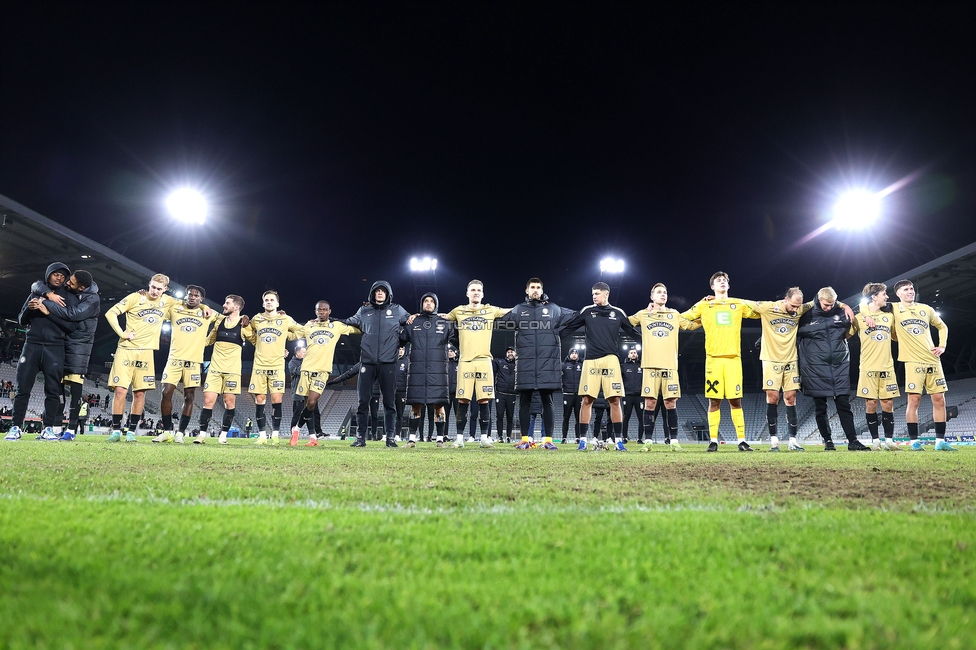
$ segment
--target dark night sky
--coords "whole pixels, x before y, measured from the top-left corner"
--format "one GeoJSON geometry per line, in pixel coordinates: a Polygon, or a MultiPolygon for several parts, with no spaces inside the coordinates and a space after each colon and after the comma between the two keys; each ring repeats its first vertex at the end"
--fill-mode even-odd
{"type": "Polygon", "coordinates": [[[730,272],[733,296],[768,300],[797,283],[809,294],[830,283],[844,296],[976,240],[974,119],[974,11],[971,5],[840,5],[780,3],[769,8],[690,5],[680,13],[634,6],[487,3],[364,5],[324,8],[185,5],[151,9],[133,3],[82,11],[55,5],[5,11],[0,67],[4,91],[0,125],[0,192],[183,283],[203,283],[212,299],[240,292],[254,313],[264,288],[278,288],[288,313],[311,318],[314,299],[330,299],[337,317],[352,314],[375,278],[392,280],[397,301],[416,309],[407,259],[428,252],[441,260],[436,284],[444,307],[460,304],[468,278],[485,280],[487,301],[507,307],[520,300],[526,278],[539,274],[554,300],[576,309],[587,303],[600,258],[613,252],[629,264],[619,293],[610,298],[629,312],[644,306],[652,283],[667,282],[676,308],[705,294],[713,270],[730,272]],[[886,198],[883,222],[869,233],[827,232],[804,244],[797,242],[821,225],[839,190],[859,185],[878,191],[912,174],[913,180],[886,198]],[[185,183],[203,188],[215,206],[206,226],[192,229],[169,222],[162,203],[168,190],[185,183]]]}

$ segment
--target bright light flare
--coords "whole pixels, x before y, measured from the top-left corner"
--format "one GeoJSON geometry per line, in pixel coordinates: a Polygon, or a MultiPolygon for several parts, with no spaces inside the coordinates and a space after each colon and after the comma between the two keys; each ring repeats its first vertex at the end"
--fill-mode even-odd
{"type": "Polygon", "coordinates": [[[198,191],[188,188],[181,188],[172,192],[166,200],[166,206],[170,213],[175,219],[187,223],[204,224],[208,211],[208,206],[205,198],[198,191]]]}
{"type": "Polygon", "coordinates": [[[881,201],[878,194],[864,190],[853,190],[840,196],[834,208],[832,224],[839,230],[856,230],[868,228],[877,220],[881,212],[881,201]]]}
{"type": "Polygon", "coordinates": [[[604,258],[600,263],[600,269],[601,273],[623,273],[625,266],[624,260],[613,258],[604,258]]]}
{"type": "Polygon", "coordinates": [[[410,270],[414,272],[421,272],[436,271],[438,262],[436,258],[425,257],[420,260],[416,257],[412,257],[409,262],[410,270]]]}

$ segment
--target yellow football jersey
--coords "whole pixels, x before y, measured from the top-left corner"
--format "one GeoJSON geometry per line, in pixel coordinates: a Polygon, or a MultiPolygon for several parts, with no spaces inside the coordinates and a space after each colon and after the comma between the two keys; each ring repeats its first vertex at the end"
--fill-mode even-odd
{"type": "Polygon", "coordinates": [[[503,316],[507,310],[486,304],[482,304],[470,309],[468,305],[462,305],[455,308],[447,315],[447,320],[456,321],[458,325],[459,339],[460,361],[469,361],[479,358],[491,358],[490,348],[493,325],[494,320],[503,316]]]}
{"type": "Polygon", "coordinates": [[[865,370],[883,370],[893,367],[893,360],[891,352],[891,340],[897,340],[893,331],[893,319],[892,315],[882,311],[872,312],[865,306],[859,313],[855,315],[854,326],[858,333],[861,346],[860,357],[860,369],[865,370]],[[872,317],[875,322],[875,328],[869,328],[866,322],[868,316],[872,317]]]}
{"type": "Polygon", "coordinates": [[[678,329],[691,330],[703,327],[699,322],[686,319],[677,310],[666,308],[652,312],[647,309],[641,310],[629,317],[629,322],[640,329],[642,334],[641,347],[641,368],[649,368],[678,370],[678,329]]]}
{"type": "Polygon", "coordinates": [[[797,360],[797,349],[796,345],[797,325],[800,317],[811,308],[805,304],[799,307],[795,315],[791,315],[783,306],[783,301],[763,301],[754,303],[751,307],[752,315],[747,317],[760,319],[762,330],[760,359],[764,361],[771,361],[785,363],[797,360]]]}
{"type": "Polygon", "coordinates": [[[243,342],[253,339],[254,331],[250,324],[245,328],[240,321],[232,328],[226,326],[226,318],[221,315],[216,324],[211,330],[206,345],[214,345],[208,371],[241,375],[243,342]]]}
{"type": "Polygon", "coordinates": [[[295,340],[301,332],[301,326],[289,316],[276,313],[269,314],[261,313],[251,319],[249,325],[253,330],[253,334],[250,340],[255,347],[254,362],[254,367],[267,369],[276,368],[283,365],[286,340],[295,340]]]}
{"type": "Polygon", "coordinates": [[[159,337],[163,323],[166,319],[171,305],[177,302],[174,298],[164,295],[155,301],[137,292],[127,296],[109,309],[106,313],[106,319],[120,337],[119,349],[144,349],[157,350],[159,346],[159,337]],[[131,340],[121,338],[126,331],[131,331],[136,336],[131,340]],[[124,314],[126,321],[125,330],[120,326],[118,317],[124,314]]]}
{"type": "Polygon", "coordinates": [[[699,320],[705,331],[705,345],[706,355],[712,357],[739,357],[741,345],[741,322],[743,318],[752,318],[754,302],[735,298],[716,299],[710,301],[702,300],[680,315],[689,320],[699,320]]]}
{"type": "Polygon", "coordinates": [[[935,327],[939,332],[939,345],[945,347],[947,343],[948,327],[930,306],[916,302],[910,307],[900,303],[892,303],[896,337],[899,345],[898,361],[931,364],[939,360],[931,351],[935,346],[930,328],[935,327]]]}
{"type": "Polygon", "coordinates": [[[314,319],[307,322],[302,329],[299,337],[306,340],[306,355],[302,362],[301,371],[306,372],[320,372],[331,373],[333,368],[333,362],[335,350],[341,336],[362,333],[359,329],[337,321],[321,321],[314,319]]]}
{"type": "Polygon", "coordinates": [[[209,318],[205,317],[205,308],[201,306],[191,310],[182,302],[177,302],[170,307],[167,317],[171,322],[171,328],[170,358],[199,363],[203,361],[204,348],[208,345],[209,326],[219,315],[212,311],[209,318]]]}

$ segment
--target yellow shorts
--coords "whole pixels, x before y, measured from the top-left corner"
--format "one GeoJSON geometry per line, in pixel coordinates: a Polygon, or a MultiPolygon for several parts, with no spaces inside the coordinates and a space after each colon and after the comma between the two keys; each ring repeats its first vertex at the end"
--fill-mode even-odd
{"type": "Polygon", "coordinates": [[[478,400],[494,398],[492,360],[487,358],[481,358],[468,361],[461,361],[458,365],[458,372],[456,397],[459,399],[478,400]]]}
{"type": "Polygon", "coordinates": [[[619,397],[624,395],[619,358],[615,355],[608,355],[597,359],[586,359],[583,364],[578,394],[598,398],[602,387],[604,398],[619,397]]]}
{"type": "Polygon", "coordinates": [[[299,382],[295,390],[295,395],[302,396],[307,396],[310,390],[319,394],[323,394],[326,388],[326,383],[329,378],[329,373],[322,371],[307,371],[303,370],[300,374],[299,382]]]}
{"type": "Polygon", "coordinates": [[[156,388],[153,350],[143,349],[120,349],[116,351],[109,377],[108,388],[120,387],[127,388],[131,387],[135,391],[151,390],[156,388]]]}
{"type": "Polygon", "coordinates": [[[785,362],[778,362],[762,360],[763,380],[763,389],[775,391],[797,391],[800,387],[800,379],[797,361],[785,362]]]}
{"type": "Polygon", "coordinates": [[[63,378],[63,383],[72,383],[83,384],[85,380],[84,376],[79,374],[65,374],[63,378]]]}
{"type": "Polygon", "coordinates": [[[197,362],[188,361],[170,358],[167,361],[160,383],[178,385],[181,381],[185,388],[193,388],[201,385],[201,364],[197,362]]]}
{"type": "Polygon", "coordinates": [[[204,385],[204,391],[222,394],[240,394],[241,378],[240,374],[228,373],[210,370],[207,374],[204,385]]]}
{"type": "Polygon", "coordinates": [[[705,397],[711,399],[738,399],[742,397],[742,375],[741,358],[706,357],[705,372],[705,397]]]}
{"type": "Polygon", "coordinates": [[[893,365],[889,368],[884,370],[865,370],[862,366],[860,370],[856,396],[867,399],[891,399],[900,395],[893,365]]]}
{"type": "Polygon", "coordinates": [[[947,386],[940,360],[934,364],[905,362],[905,392],[918,394],[927,393],[943,393],[947,391],[947,386]]]}
{"type": "Polygon", "coordinates": [[[253,394],[266,394],[269,392],[273,394],[283,394],[285,389],[285,377],[283,367],[270,369],[266,368],[253,368],[251,376],[251,381],[249,387],[249,392],[253,394]]]}
{"type": "Polygon", "coordinates": [[[679,398],[681,396],[677,370],[650,368],[643,368],[642,396],[646,398],[657,399],[658,395],[662,395],[663,399],[679,398]]]}

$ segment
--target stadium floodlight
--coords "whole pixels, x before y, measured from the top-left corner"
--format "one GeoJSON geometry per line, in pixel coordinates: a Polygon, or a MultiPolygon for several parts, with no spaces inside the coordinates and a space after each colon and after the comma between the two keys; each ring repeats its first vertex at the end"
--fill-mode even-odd
{"type": "Polygon", "coordinates": [[[412,272],[425,272],[436,271],[437,265],[437,259],[426,256],[421,259],[414,257],[410,258],[409,267],[412,272]]]}
{"type": "Polygon", "coordinates": [[[204,224],[208,211],[207,201],[198,191],[188,188],[181,188],[172,192],[166,200],[166,206],[170,213],[175,219],[187,223],[204,224]]]}
{"type": "Polygon", "coordinates": [[[852,190],[840,196],[833,210],[833,218],[831,222],[837,230],[857,230],[869,227],[877,220],[881,212],[881,198],[878,194],[865,190],[852,190]]]}
{"type": "Polygon", "coordinates": [[[166,333],[170,332],[171,327],[169,322],[164,322],[162,326],[162,330],[165,334],[166,333]]]}
{"type": "Polygon", "coordinates": [[[184,296],[184,292],[180,290],[178,290],[174,292],[174,296],[178,299],[182,299],[184,296]]]}
{"type": "Polygon", "coordinates": [[[601,273],[624,273],[624,260],[615,258],[604,258],[600,263],[600,269],[601,273]]]}

